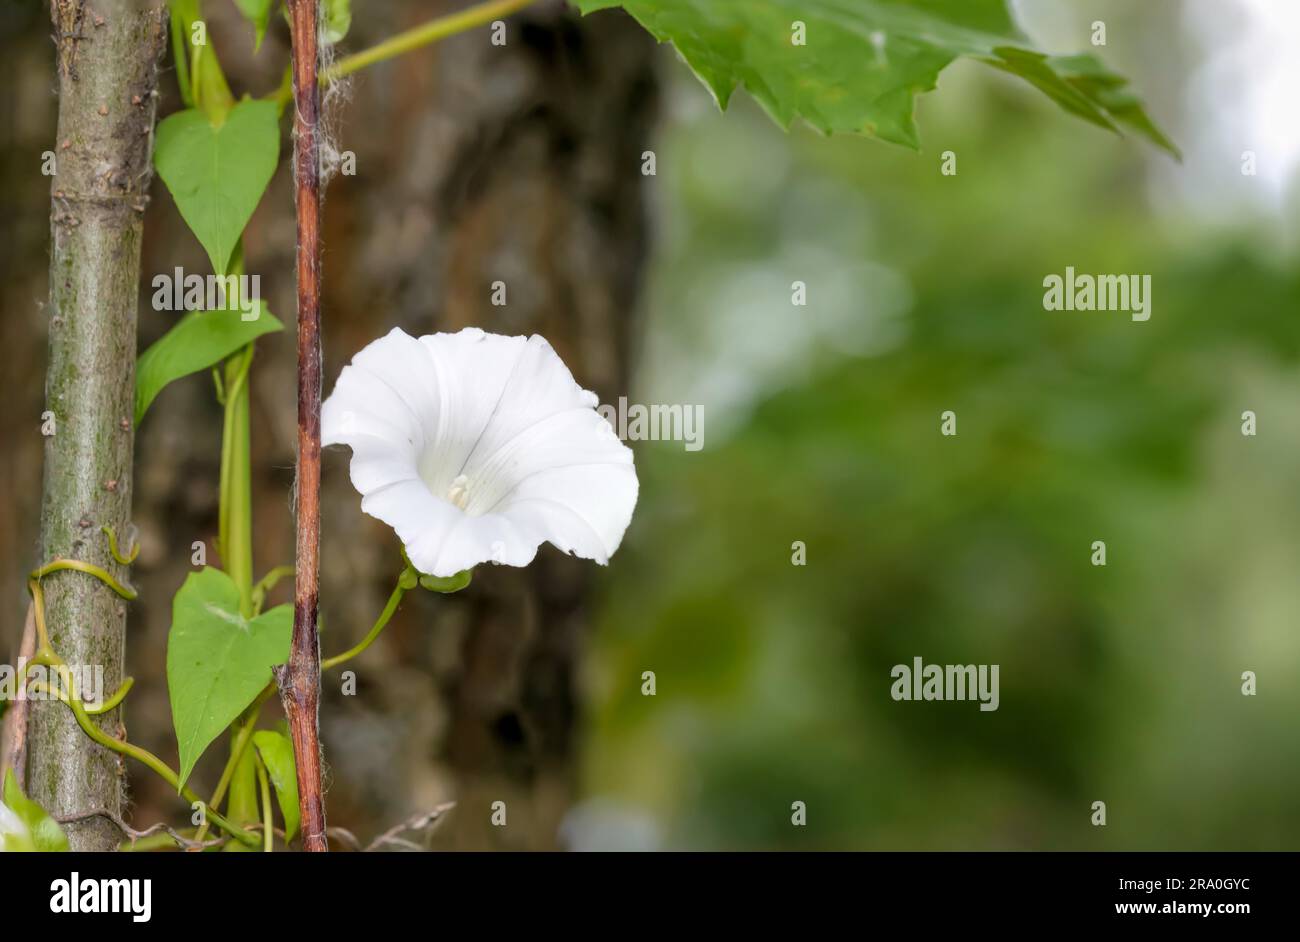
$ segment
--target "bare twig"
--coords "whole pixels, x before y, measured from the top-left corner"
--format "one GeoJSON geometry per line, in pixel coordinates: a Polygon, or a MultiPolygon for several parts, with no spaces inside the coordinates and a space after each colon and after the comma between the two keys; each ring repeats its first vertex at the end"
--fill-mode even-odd
{"type": "Polygon", "coordinates": [[[418,851],[425,849],[411,841],[402,839],[397,836],[407,831],[423,831],[431,827],[441,820],[445,814],[456,805],[453,801],[438,806],[431,810],[415,815],[378,836],[364,849],[368,852],[373,852],[386,845],[404,846],[418,851]]]}
{"type": "Polygon", "coordinates": [[[362,851],[363,848],[358,838],[350,831],[344,828],[335,826],[327,828],[327,833],[328,837],[346,845],[353,851],[362,851]]]}
{"type": "Polygon", "coordinates": [[[406,831],[425,831],[437,823],[455,806],[454,801],[440,805],[429,811],[416,814],[378,836],[368,845],[363,846],[360,840],[350,831],[341,827],[329,827],[327,833],[329,838],[353,851],[360,852],[375,852],[387,846],[395,846],[418,852],[424,851],[428,848],[398,836],[406,831]]]}
{"type": "Polygon", "coordinates": [[[319,512],[321,375],[319,286],[320,268],[319,216],[320,202],[320,173],[318,127],[319,104],[317,32],[317,0],[289,0],[292,30],[296,204],[297,215],[298,447],[296,490],[296,561],[294,630],[289,663],[276,674],[295,750],[304,850],[317,852],[328,851],[322,783],[318,709],[320,677],[317,617],[319,590],[319,512]]]}
{"type": "Polygon", "coordinates": [[[56,820],[61,824],[75,823],[92,818],[102,818],[111,822],[128,838],[133,842],[164,832],[180,846],[188,850],[197,850],[223,846],[230,839],[225,836],[206,841],[196,841],[186,837],[165,823],[160,823],[143,830],[137,830],[128,825],[122,818],[107,809],[98,808],[78,813],[57,817],[56,820]]]}
{"type": "MultiPolygon", "coordinates": [[[[26,754],[28,709],[29,699],[20,695],[9,707],[0,726],[0,782],[7,770],[12,769],[18,783],[26,783],[26,754]]],[[[17,664],[22,665],[32,658],[36,649],[35,615],[34,605],[29,603],[23,632],[18,651],[17,664]]],[[[17,681],[21,690],[25,678],[20,676],[17,681]]],[[[25,673],[21,668],[19,674],[25,673]]]]}

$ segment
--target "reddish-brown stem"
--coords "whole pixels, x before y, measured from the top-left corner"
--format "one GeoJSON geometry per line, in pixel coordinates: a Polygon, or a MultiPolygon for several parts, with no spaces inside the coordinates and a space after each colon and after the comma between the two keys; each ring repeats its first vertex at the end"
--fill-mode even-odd
{"type": "Polygon", "coordinates": [[[320,682],[320,664],[317,622],[319,567],[320,412],[321,400],[320,305],[320,253],[319,230],[320,186],[318,126],[319,96],[317,69],[317,0],[289,0],[292,29],[292,53],[297,231],[298,454],[296,496],[296,571],[292,646],[289,663],[276,674],[295,752],[304,850],[328,851],[322,785],[318,709],[320,682]]]}

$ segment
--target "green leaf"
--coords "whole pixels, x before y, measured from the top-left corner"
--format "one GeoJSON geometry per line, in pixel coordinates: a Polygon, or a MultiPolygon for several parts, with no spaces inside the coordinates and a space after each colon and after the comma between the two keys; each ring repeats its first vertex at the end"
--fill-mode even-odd
{"type": "Polygon", "coordinates": [[[1050,60],[1054,69],[1063,79],[1091,100],[1101,105],[1114,122],[1123,125],[1154,142],[1181,160],[1181,153],[1176,146],[1149,118],[1136,95],[1127,89],[1128,80],[1107,70],[1101,62],[1091,55],[1083,54],[1067,57],[1056,57],[1050,60]]]}
{"type": "Polygon", "coordinates": [[[352,16],[350,5],[350,0],[324,0],[323,9],[325,20],[325,38],[328,43],[333,44],[342,40],[346,35],[350,27],[352,16]]]}
{"type": "Polygon", "coordinates": [[[0,833],[0,849],[11,851],[61,852],[69,850],[69,842],[61,826],[37,803],[27,798],[20,789],[11,768],[4,773],[3,802],[25,827],[27,833],[0,833]]]}
{"type": "Polygon", "coordinates": [[[244,15],[252,24],[255,30],[255,52],[259,49],[267,29],[271,12],[276,0],[236,0],[236,4],[244,15]]]}
{"type": "Polygon", "coordinates": [[[243,712],[271,680],[273,667],[284,663],[289,656],[293,617],[292,606],[281,605],[251,619],[240,613],[240,592],[228,574],[208,566],[189,575],[173,600],[173,619],[167,646],[168,687],[180,758],[180,780],[183,785],[201,755],[210,743],[243,712]]]}
{"type": "Polygon", "coordinates": [[[257,301],[255,318],[245,320],[240,310],[190,311],[138,357],[136,369],[135,422],[138,425],[152,402],[165,386],[178,379],[215,365],[262,335],[283,330],[283,324],[269,312],[264,302],[257,301]]]}
{"type": "Polygon", "coordinates": [[[291,740],[279,731],[263,730],[254,733],[253,741],[275,787],[277,798],[285,823],[286,840],[291,840],[297,832],[300,822],[300,812],[294,752],[291,740]]]}
{"type": "Polygon", "coordinates": [[[913,117],[915,96],[934,89],[939,73],[958,57],[973,58],[1025,79],[1075,115],[1114,131],[1122,124],[1178,156],[1175,148],[1147,117],[1138,99],[1120,90],[1125,82],[1088,55],[1051,59],[1032,50],[1010,16],[1005,0],[575,0],[584,14],[617,6],[625,9],[662,42],[671,42],[724,109],[737,86],[744,86],[783,128],[799,116],[823,132],[866,133],[916,149],[920,145],[913,117]],[[797,24],[802,24],[802,44],[796,44],[797,24]]]}
{"type": "Polygon", "coordinates": [[[226,274],[236,244],[275,171],[279,153],[278,109],[272,101],[244,100],[234,107],[219,126],[214,126],[201,110],[189,109],[170,115],[157,126],[154,162],[180,212],[207,252],[215,273],[226,274]]]}

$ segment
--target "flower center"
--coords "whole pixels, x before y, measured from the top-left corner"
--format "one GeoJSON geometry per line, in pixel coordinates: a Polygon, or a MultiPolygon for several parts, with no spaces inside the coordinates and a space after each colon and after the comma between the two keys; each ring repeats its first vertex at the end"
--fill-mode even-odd
{"type": "Polygon", "coordinates": [[[462,510],[466,510],[470,499],[468,479],[464,473],[454,479],[447,493],[447,500],[462,510]]]}

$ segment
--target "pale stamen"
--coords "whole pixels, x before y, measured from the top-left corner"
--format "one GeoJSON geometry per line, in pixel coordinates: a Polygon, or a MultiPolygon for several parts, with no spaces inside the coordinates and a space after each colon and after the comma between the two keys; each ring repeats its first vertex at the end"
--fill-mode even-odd
{"type": "Polygon", "coordinates": [[[456,506],[463,510],[466,510],[469,502],[469,496],[468,479],[465,474],[461,474],[454,479],[447,495],[447,499],[456,506]]]}

